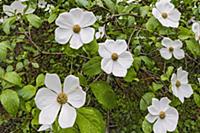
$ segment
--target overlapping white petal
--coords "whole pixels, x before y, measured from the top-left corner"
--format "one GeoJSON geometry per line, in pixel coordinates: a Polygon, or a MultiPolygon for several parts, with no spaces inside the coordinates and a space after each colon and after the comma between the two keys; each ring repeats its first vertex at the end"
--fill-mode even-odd
{"type": "Polygon", "coordinates": [[[35,97],[35,102],[38,108],[41,110],[48,106],[49,105],[50,105],[56,102],[57,96],[57,94],[49,89],[45,88],[41,88],[37,93],[35,97]]]}
{"type": "Polygon", "coordinates": [[[157,2],[155,8],[152,9],[152,14],[155,15],[153,16],[159,20],[159,21],[163,26],[176,28],[178,27],[181,14],[177,9],[175,9],[174,5],[168,0],[161,0],[157,2]],[[166,15],[163,15],[164,14],[166,15]]]}
{"type": "Polygon", "coordinates": [[[55,101],[55,102],[49,105],[43,109],[41,111],[39,115],[39,123],[41,124],[45,124],[49,125],[53,124],[53,123],[55,120],[57,116],[60,109],[61,105],[55,101]]]}
{"type": "Polygon", "coordinates": [[[71,127],[74,125],[76,118],[76,109],[74,108],[79,108],[83,106],[85,103],[86,98],[86,94],[82,89],[80,85],[79,78],[72,75],[70,75],[65,78],[63,90],[61,84],[60,79],[57,74],[46,74],[45,80],[45,84],[47,88],[42,88],[38,91],[36,95],[35,100],[36,105],[41,111],[39,115],[39,124],[43,124],[42,125],[38,131],[42,131],[48,129],[51,124],[52,126],[58,115],[58,122],[61,128],[66,128],[71,127]]]}
{"type": "Polygon", "coordinates": [[[71,29],[57,28],[56,27],[55,34],[55,40],[60,42],[60,44],[66,44],[70,39],[73,34],[73,31],[71,29]]]}
{"type": "Polygon", "coordinates": [[[99,50],[98,51],[100,56],[103,58],[101,62],[101,66],[102,70],[106,72],[107,74],[111,74],[111,72],[114,76],[121,77],[125,77],[127,73],[127,69],[131,67],[133,60],[132,54],[128,51],[127,52],[127,47],[128,47],[125,40],[115,40],[117,41],[111,40],[106,40],[105,43],[101,43],[99,46],[99,50]],[[116,60],[113,60],[112,54],[116,54],[117,58],[116,60]]]}
{"type": "Polygon", "coordinates": [[[76,115],[76,110],[74,108],[67,104],[64,104],[62,107],[58,120],[59,124],[61,127],[62,128],[66,128],[73,127],[74,124],[76,119],[77,113],[76,115]]]}
{"type": "Polygon", "coordinates": [[[94,28],[89,27],[94,24],[96,22],[96,18],[94,14],[91,12],[85,11],[79,8],[74,8],[67,12],[61,13],[56,20],[56,25],[59,26],[56,30],[55,33],[55,40],[60,44],[65,44],[69,42],[70,43],[70,47],[74,49],[78,49],[84,44],[90,43],[94,38],[95,31],[94,28]],[[74,28],[75,25],[81,28],[76,31],[74,28]]]}
{"type": "Polygon", "coordinates": [[[62,88],[60,79],[58,75],[56,74],[46,74],[45,81],[45,83],[46,87],[50,89],[58,94],[62,91],[62,88]]]}
{"type": "Polygon", "coordinates": [[[89,28],[85,28],[81,29],[80,33],[81,41],[86,44],[92,41],[94,38],[95,31],[94,28],[87,27],[89,28]]]}
{"type": "Polygon", "coordinates": [[[177,59],[179,60],[184,58],[185,56],[185,54],[183,50],[181,49],[183,45],[181,41],[179,40],[174,40],[174,41],[169,38],[165,38],[167,37],[163,38],[162,43],[162,44],[164,47],[159,50],[161,55],[164,59],[168,60],[172,58],[172,55],[177,59]]]}
{"type": "Polygon", "coordinates": [[[176,129],[179,117],[177,110],[169,105],[169,104],[171,101],[166,97],[164,97],[159,100],[155,98],[152,99],[152,106],[151,104],[148,108],[149,113],[146,117],[147,121],[151,123],[154,123],[153,128],[154,133],[167,133],[167,131],[169,131],[171,132],[175,130],[176,129]],[[161,116],[161,112],[163,114],[164,112],[164,117],[162,114],[161,116]]]}
{"type": "Polygon", "coordinates": [[[193,90],[190,84],[188,84],[188,72],[187,72],[181,69],[183,68],[182,67],[178,68],[177,73],[177,74],[174,73],[171,78],[172,90],[173,94],[177,97],[179,98],[179,99],[182,103],[184,102],[184,98],[188,98],[193,94],[193,90]]]}

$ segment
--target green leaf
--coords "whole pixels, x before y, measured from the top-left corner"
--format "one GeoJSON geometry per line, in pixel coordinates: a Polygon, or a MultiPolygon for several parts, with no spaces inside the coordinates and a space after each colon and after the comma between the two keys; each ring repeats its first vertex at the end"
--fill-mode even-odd
{"type": "Polygon", "coordinates": [[[18,62],[16,65],[16,71],[18,71],[22,70],[24,66],[22,62],[18,62]]]}
{"type": "Polygon", "coordinates": [[[21,77],[17,74],[19,73],[13,72],[6,72],[3,78],[4,79],[3,86],[4,88],[8,88],[13,86],[16,85],[20,87],[21,85],[22,87],[22,82],[21,84],[22,80],[21,77]]]}
{"type": "Polygon", "coordinates": [[[187,48],[195,57],[200,56],[200,46],[197,41],[193,40],[187,40],[186,42],[187,48]]]}
{"type": "Polygon", "coordinates": [[[8,42],[6,41],[2,41],[4,42],[0,42],[0,61],[4,61],[6,58],[7,54],[8,42]]]}
{"type": "Polygon", "coordinates": [[[111,1],[113,0],[102,0],[105,4],[111,11],[113,14],[115,11],[115,4],[111,1]]]}
{"type": "Polygon", "coordinates": [[[26,15],[26,17],[30,24],[36,28],[38,28],[42,25],[42,21],[41,18],[34,14],[30,14],[26,15]]]}
{"type": "Polygon", "coordinates": [[[155,31],[156,29],[159,25],[159,23],[156,18],[152,16],[151,19],[150,17],[146,24],[146,29],[151,32],[155,31]]]}
{"type": "Polygon", "coordinates": [[[103,105],[103,107],[107,109],[111,109],[115,107],[117,103],[117,99],[116,95],[112,89],[112,88],[107,82],[103,81],[97,81],[99,82],[95,82],[91,84],[90,85],[91,88],[93,93],[95,96],[98,102],[103,105]]]}
{"type": "Polygon", "coordinates": [[[85,7],[87,7],[89,3],[88,0],[75,0],[78,5],[85,7]]]}
{"type": "Polygon", "coordinates": [[[99,74],[100,72],[101,74],[101,58],[99,57],[95,57],[91,59],[87,62],[87,63],[83,65],[83,72],[87,75],[91,77],[92,77],[99,74]]]}
{"type": "Polygon", "coordinates": [[[39,74],[36,79],[36,86],[39,87],[44,85],[45,75],[43,74],[39,74]]]}
{"type": "Polygon", "coordinates": [[[21,90],[18,91],[19,96],[21,96],[24,100],[28,100],[34,96],[36,92],[36,88],[35,87],[31,85],[26,85],[28,86],[24,86],[21,90]]]}
{"type": "Polygon", "coordinates": [[[145,64],[148,68],[152,68],[155,64],[154,60],[153,60],[150,58],[146,56],[140,56],[141,59],[145,64]]]}
{"type": "Polygon", "coordinates": [[[33,63],[32,61],[31,65],[32,63],[33,68],[39,68],[39,64],[37,63],[33,63]]]}
{"type": "Polygon", "coordinates": [[[17,112],[19,107],[19,99],[17,93],[15,91],[8,89],[3,91],[2,90],[1,99],[1,103],[7,112],[11,114],[12,115],[16,115],[17,112]]]}
{"type": "Polygon", "coordinates": [[[155,92],[161,89],[163,86],[164,85],[153,82],[151,87],[154,92],[155,92]]]}
{"type": "Polygon", "coordinates": [[[184,40],[190,38],[193,34],[191,30],[181,26],[179,28],[179,32],[178,37],[179,39],[184,40]]]}
{"type": "Polygon", "coordinates": [[[169,66],[167,69],[166,73],[162,75],[161,76],[161,80],[164,81],[169,81],[169,79],[174,69],[174,67],[173,66],[169,66]]]}
{"type": "Polygon", "coordinates": [[[2,27],[3,27],[3,31],[7,34],[10,34],[10,27],[11,27],[14,22],[15,24],[16,19],[15,15],[14,17],[10,17],[4,21],[2,27]]]}
{"type": "Polygon", "coordinates": [[[150,7],[148,6],[144,6],[140,7],[140,13],[143,18],[147,15],[150,9],[150,7]]]}
{"type": "Polygon", "coordinates": [[[0,69],[0,78],[2,78],[4,76],[5,72],[5,71],[1,66],[0,69]]]}
{"type": "Polygon", "coordinates": [[[126,77],[124,77],[124,80],[127,82],[132,82],[134,80],[138,81],[137,74],[135,70],[133,69],[135,68],[130,68],[127,73],[126,77]]]}
{"type": "Polygon", "coordinates": [[[80,130],[80,133],[105,133],[105,123],[101,114],[98,110],[94,108],[85,107],[78,109],[78,113],[76,123],[77,123],[80,130]]]}
{"type": "Polygon", "coordinates": [[[134,67],[137,72],[141,66],[141,58],[139,57],[134,57],[133,66],[134,67]]]}
{"type": "Polygon", "coordinates": [[[73,128],[64,128],[59,130],[58,133],[79,133],[79,132],[76,128],[72,127],[73,128]]]}
{"type": "Polygon", "coordinates": [[[142,129],[144,133],[152,133],[152,126],[145,118],[142,124],[142,129]]]}
{"type": "Polygon", "coordinates": [[[86,45],[84,45],[84,49],[88,52],[86,53],[90,53],[92,55],[97,55],[98,51],[98,47],[99,47],[97,42],[94,38],[94,40],[86,45]]]}
{"type": "Polygon", "coordinates": [[[150,92],[146,92],[148,93],[145,93],[142,97],[140,101],[140,110],[145,111],[150,104],[151,104],[152,98],[156,97],[155,96],[154,93],[150,92]]]}
{"type": "Polygon", "coordinates": [[[200,107],[200,95],[196,93],[194,93],[193,97],[195,102],[198,107],[200,107]]]}
{"type": "Polygon", "coordinates": [[[49,16],[48,21],[51,25],[52,22],[54,22],[58,15],[56,14],[58,13],[53,13],[49,16]]]}

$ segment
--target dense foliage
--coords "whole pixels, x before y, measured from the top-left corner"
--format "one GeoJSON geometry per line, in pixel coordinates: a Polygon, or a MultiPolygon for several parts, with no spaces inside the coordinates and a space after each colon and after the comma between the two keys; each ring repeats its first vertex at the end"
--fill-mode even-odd
{"type": "Polygon", "coordinates": [[[57,73],[61,79],[62,83],[67,75],[74,75],[79,77],[80,84],[87,95],[84,107],[78,108],[76,121],[73,127],[61,129],[57,120],[53,123],[51,130],[56,133],[103,133],[106,131],[110,133],[151,133],[153,124],[151,124],[144,118],[148,113],[147,107],[152,104],[152,98],[157,98],[168,97],[171,101],[170,105],[176,108],[179,114],[178,126],[174,132],[179,133],[198,133],[200,128],[200,83],[197,78],[200,78],[200,46],[192,30],[192,23],[200,21],[200,4],[199,0],[170,0],[181,13],[181,17],[177,28],[163,26],[152,14],[152,10],[155,6],[157,0],[138,0],[132,1],[120,0],[46,0],[47,4],[43,7],[38,5],[39,1],[35,0],[24,1],[24,4],[28,7],[35,10],[31,13],[18,14],[13,16],[7,16],[3,10],[3,5],[9,5],[14,1],[6,0],[0,0],[0,17],[2,21],[0,24],[0,126],[0,132],[15,132],[24,133],[29,132],[33,133],[37,131],[40,126],[38,119],[40,111],[36,106],[35,101],[35,96],[39,89],[45,86],[44,82],[46,73],[57,73]],[[105,35],[99,38],[95,38],[89,43],[84,45],[78,49],[72,49],[68,43],[64,45],[58,43],[55,39],[55,29],[58,27],[55,22],[59,15],[64,12],[68,12],[72,9],[77,7],[94,13],[97,20],[92,26],[97,33],[100,26],[105,28],[105,35]],[[125,77],[117,77],[112,74],[108,74],[102,70],[101,63],[102,58],[99,54],[99,44],[104,42],[108,39],[116,40],[121,39],[127,41],[128,49],[133,56],[133,62],[125,77]],[[176,72],[181,67],[188,72],[188,83],[192,85],[193,93],[191,97],[185,99],[183,103],[177,97],[173,95],[171,81],[172,74],[176,72]],[[165,36],[174,40],[178,39],[182,42],[185,55],[183,59],[178,60],[174,58],[167,60],[162,57],[159,51],[162,47],[162,41],[165,36]]]}

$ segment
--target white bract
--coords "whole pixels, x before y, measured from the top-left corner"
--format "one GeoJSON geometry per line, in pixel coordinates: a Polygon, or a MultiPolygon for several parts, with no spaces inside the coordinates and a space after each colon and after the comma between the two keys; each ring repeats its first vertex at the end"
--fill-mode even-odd
{"type": "Polygon", "coordinates": [[[127,50],[127,44],[125,40],[115,40],[117,41],[111,40],[106,40],[105,43],[101,43],[99,46],[99,50],[98,51],[101,57],[103,58],[101,62],[101,66],[102,70],[106,72],[107,74],[111,74],[111,72],[114,76],[121,77],[125,77],[127,73],[127,69],[131,67],[133,60],[132,54],[128,51],[127,50]]]}
{"type": "Polygon", "coordinates": [[[177,74],[173,73],[172,78],[171,76],[172,91],[175,96],[179,98],[179,99],[183,104],[184,100],[184,97],[189,98],[193,93],[193,92],[192,88],[190,84],[188,84],[188,72],[187,72],[181,69],[183,68],[181,67],[177,69],[177,74]]]}
{"type": "Polygon", "coordinates": [[[45,8],[47,4],[48,3],[44,0],[39,0],[38,3],[38,8],[45,8]]]}
{"type": "Polygon", "coordinates": [[[183,50],[181,49],[183,45],[181,41],[180,40],[176,40],[174,41],[169,38],[166,38],[166,37],[161,41],[163,42],[161,42],[164,47],[165,48],[162,48],[159,50],[161,55],[164,59],[168,60],[172,58],[172,55],[177,59],[179,60],[184,58],[185,56],[185,54],[183,50]]]}
{"type": "MultiPolygon", "coordinates": [[[[136,1],[136,0],[135,0],[127,0],[126,4],[127,3],[129,4],[136,1]]],[[[137,0],[137,2],[141,1],[139,0],[137,0]]]]}
{"type": "MultiPolygon", "coordinates": [[[[46,125],[52,125],[58,115],[58,122],[61,128],[65,128],[72,127],[74,124],[77,116],[75,107],[76,108],[80,108],[85,104],[86,94],[82,89],[79,82],[79,78],[76,77],[72,75],[67,76],[64,81],[63,89],[59,78],[57,74],[46,74],[45,81],[46,88],[41,88],[37,93],[35,98],[35,102],[37,106],[41,111],[39,115],[39,124],[46,125]]],[[[46,126],[42,128],[44,129],[46,126]]]]}
{"type": "Polygon", "coordinates": [[[70,47],[74,49],[78,49],[84,44],[90,43],[94,38],[95,31],[94,28],[88,27],[92,25],[96,22],[96,18],[92,12],[84,11],[82,9],[78,8],[73,8],[75,9],[71,9],[69,12],[65,12],[61,14],[60,14],[56,21],[56,25],[59,26],[55,31],[55,39],[58,43],[62,44],[66,44],[68,42],[70,43],[70,47]]]}
{"type": "Polygon", "coordinates": [[[192,31],[195,33],[195,37],[196,41],[198,41],[200,45],[200,23],[198,22],[194,22],[196,23],[193,23],[192,27],[192,31]]]}
{"type": "Polygon", "coordinates": [[[4,18],[2,16],[0,19],[0,24],[4,22],[4,18]]]}
{"type": "Polygon", "coordinates": [[[95,35],[96,39],[103,38],[105,34],[105,27],[103,26],[98,28],[98,33],[97,31],[95,35]]]}
{"type": "Polygon", "coordinates": [[[31,8],[26,9],[27,7],[28,6],[24,4],[20,1],[15,1],[10,5],[3,5],[3,11],[6,15],[11,16],[13,16],[19,14],[23,14],[21,15],[26,14],[30,14],[34,12],[36,10],[31,8]]]}
{"type": "Polygon", "coordinates": [[[50,129],[52,129],[52,125],[45,124],[47,125],[41,125],[39,129],[38,128],[39,133],[40,131],[44,131],[50,129]]]}
{"type": "Polygon", "coordinates": [[[45,10],[44,11],[51,13],[52,11],[55,7],[51,4],[47,4],[45,10]]]}
{"type": "Polygon", "coordinates": [[[175,108],[170,106],[169,104],[171,101],[166,97],[164,97],[159,100],[155,98],[152,99],[152,106],[151,104],[148,108],[149,113],[146,117],[147,121],[151,123],[154,123],[153,128],[154,133],[167,133],[167,131],[173,132],[171,131],[174,131],[176,129],[179,117],[179,115],[176,109],[175,108]]]}
{"type": "Polygon", "coordinates": [[[156,3],[156,7],[154,9],[153,7],[152,14],[155,15],[153,16],[159,20],[159,21],[163,26],[176,28],[178,27],[181,14],[174,6],[169,0],[161,0],[156,3]]]}

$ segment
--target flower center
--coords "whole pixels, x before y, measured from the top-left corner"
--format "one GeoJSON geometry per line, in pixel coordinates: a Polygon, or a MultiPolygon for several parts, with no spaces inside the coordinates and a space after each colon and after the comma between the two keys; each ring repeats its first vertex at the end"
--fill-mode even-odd
{"type": "Polygon", "coordinates": [[[81,28],[78,24],[77,24],[73,26],[73,32],[78,33],[80,32],[81,28]]]}
{"type": "Polygon", "coordinates": [[[176,82],[176,86],[178,89],[181,85],[181,83],[178,79],[176,82]]]}
{"type": "Polygon", "coordinates": [[[112,53],[112,56],[111,57],[113,61],[116,61],[118,58],[118,54],[116,53],[112,53]]]}
{"type": "Polygon", "coordinates": [[[169,47],[169,52],[173,52],[174,50],[174,48],[173,47],[169,47]]]}
{"type": "Polygon", "coordinates": [[[165,20],[168,16],[168,14],[164,12],[164,13],[161,14],[161,15],[165,20]]]}
{"type": "Polygon", "coordinates": [[[62,92],[58,95],[57,100],[57,102],[61,104],[65,104],[67,102],[68,98],[66,94],[62,92]]]}
{"type": "Polygon", "coordinates": [[[161,111],[159,114],[160,119],[164,119],[166,116],[165,112],[161,111]]]}

